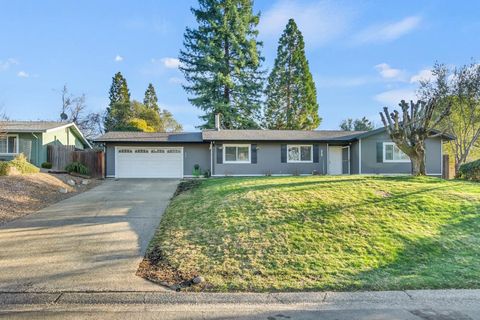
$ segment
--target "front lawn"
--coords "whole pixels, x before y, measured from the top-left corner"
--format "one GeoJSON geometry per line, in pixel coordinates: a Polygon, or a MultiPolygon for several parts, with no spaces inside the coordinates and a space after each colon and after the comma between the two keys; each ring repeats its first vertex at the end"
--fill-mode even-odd
{"type": "Polygon", "coordinates": [[[436,288],[480,288],[480,184],[461,181],[445,181],[434,178],[363,176],[311,176],[303,177],[220,178],[202,181],[198,186],[175,197],[168,208],[147,253],[148,259],[142,264],[139,273],[155,281],[178,282],[200,274],[206,281],[193,289],[216,291],[288,291],[311,290],[382,290],[436,288]]]}

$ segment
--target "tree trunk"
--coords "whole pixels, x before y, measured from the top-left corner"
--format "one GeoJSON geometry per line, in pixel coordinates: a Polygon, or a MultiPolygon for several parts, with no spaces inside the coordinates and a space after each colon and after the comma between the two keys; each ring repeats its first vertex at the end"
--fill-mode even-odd
{"type": "Polygon", "coordinates": [[[426,175],[425,162],[425,156],[424,152],[420,152],[410,155],[410,156],[412,167],[412,168],[411,172],[412,176],[422,176],[426,175]]]}

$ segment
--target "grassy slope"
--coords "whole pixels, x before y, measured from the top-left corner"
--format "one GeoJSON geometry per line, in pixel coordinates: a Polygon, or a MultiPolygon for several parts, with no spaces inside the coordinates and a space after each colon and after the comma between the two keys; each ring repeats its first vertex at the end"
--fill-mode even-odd
{"type": "Polygon", "coordinates": [[[198,188],[176,197],[169,206],[152,243],[161,247],[167,263],[182,271],[189,272],[195,270],[206,279],[209,291],[326,290],[378,290],[416,288],[480,288],[480,185],[462,181],[444,181],[433,178],[346,176],[338,177],[303,177],[226,178],[205,180],[198,188]]]}

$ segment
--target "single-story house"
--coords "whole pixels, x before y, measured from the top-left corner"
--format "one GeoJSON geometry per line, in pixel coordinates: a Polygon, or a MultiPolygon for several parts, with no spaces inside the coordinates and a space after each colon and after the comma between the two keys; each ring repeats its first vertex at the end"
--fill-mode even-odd
{"type": "MultiPolygon", "coordinates": [[[[389,138],[384,128],[366,132],[358,131],[341,131],[319,130],[311,131],[289,130],[207,130],[200,132],[162,133],[128,132],[109,132],[94,140],[104,145],[106,154],[106,169],[107,177],[124,178],[179,178],[192,176],[193,168],[197,163],[202,171],[209,170],[213,176],[297,175],[317,173],[333,175],[348,174],[409,174],[411,170],[410,160],[389,138]]],[[[426,169],[428,174],[434,176],[442,176],[443,143],[454,138],[447,134],[426,140],[426,169]]]]}
{"type": "Polygon", "coordinates": [[[76,125],[72,123],[49,121],[0,121],[0,161],[7,161],[12,159],[20,153],[23,153],[32,164],[39,166],[47,160],[47,146],[52,144],[73,146],[77,149],[91,148],[90,144],[76,125]]]}

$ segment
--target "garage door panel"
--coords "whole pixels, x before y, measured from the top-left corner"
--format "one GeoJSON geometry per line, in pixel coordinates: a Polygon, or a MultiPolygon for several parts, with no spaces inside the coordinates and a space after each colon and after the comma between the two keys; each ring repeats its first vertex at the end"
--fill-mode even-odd
{"type": "Polygon", "coordinates": [[[117,147],[116,152],[116,178],[183,178],[183,148],[177,147],[160,148],[156,147],[117,147]]]}

